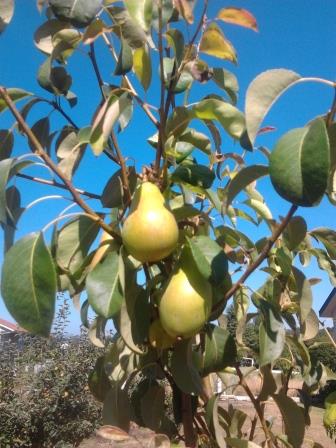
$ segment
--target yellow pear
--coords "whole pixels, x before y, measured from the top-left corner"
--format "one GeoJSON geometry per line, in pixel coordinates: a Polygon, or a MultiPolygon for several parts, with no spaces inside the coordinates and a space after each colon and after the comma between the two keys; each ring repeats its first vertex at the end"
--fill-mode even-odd
{"type": "Polygon", "coordinates": [[[123,225],[122,234],[123,243],[130,255],[142,262],[153,262],[158,261],[166,257],[173,252],[177,245],[179,232],[177,224],[174,216],[165,206],[164,198],[157,186],[149,182],[144,182],[136,190],[132,203],[130,213],[123,225]]]}
{"type": "Polygon", "coordinates": [[[176,338],[171,337],[163,328],[161,323],[159,319],[157,319],[151,323],[149,330],[149,341],[151,345],[155,348],[160,349],[166,349],[172,347],[176,341],[176,338]]]}
{"type": "Polygon", "coordinates": [[[170,336],[188,338],[193,336],[199,332],[210,316],[212,304],[212,289],[209,283],[198,271],[194,263],[189,260],[187,263],[182,263],[180,267],[173,273],[164,292],[159,301],[159,310],[160,320],[163,328],[170,336]]]}

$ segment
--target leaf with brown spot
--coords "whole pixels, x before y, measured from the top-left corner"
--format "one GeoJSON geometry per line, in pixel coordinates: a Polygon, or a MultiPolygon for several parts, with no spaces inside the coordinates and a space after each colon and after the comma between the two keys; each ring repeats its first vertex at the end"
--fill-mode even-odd
{"type": "Polygon", "coordinates": [[[217,18],[225,22],[245,27],[253,30],[257,32],[258,28],[257,23],[255,18],[248,10],[240,8],[231,7],[227,7],[220,10],[217,16],[217,18]]]}
{"type": "Polygon", "coordinates": [[[208,27],[205,31],[202,37],[200,45],[200,51],[209,55],[214,56],[218,58],[228,60],[236,64],[237,62],[237,57],[236,52],[233,46],[230,41],[226,39],[225,35],[217,24],[213,22],[208,27]]]}

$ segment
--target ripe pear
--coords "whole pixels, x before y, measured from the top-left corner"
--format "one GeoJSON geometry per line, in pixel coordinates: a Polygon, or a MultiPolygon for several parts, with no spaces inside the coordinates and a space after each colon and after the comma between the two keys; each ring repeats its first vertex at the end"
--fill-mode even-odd
{"type": "Polygon", "coordinates": [[[165,206],[164,198],[157,186],[149,182],[144,182],[136,190],[131,206],[130,213],[123,225],[122,234],[123,243],[130,255],[142,262],[153,262],[158,261],[166,257],[173,252],[177,245],[179,236],[178,227],[174,216],[165,206]]]}
{"type": "Polygon", "coordinates": [[[179,268],[175,271],[169,280],[168,284],[161,297],[159,303],[159,314],[161,323],[163,328],[170,336],[175,337],[189,338],[197,334],[204,325],[210,316],[212,305],[212,289],[209,283],[199,272],[193,262],[189,259],[186,264],[184,261],[179,268]]]}

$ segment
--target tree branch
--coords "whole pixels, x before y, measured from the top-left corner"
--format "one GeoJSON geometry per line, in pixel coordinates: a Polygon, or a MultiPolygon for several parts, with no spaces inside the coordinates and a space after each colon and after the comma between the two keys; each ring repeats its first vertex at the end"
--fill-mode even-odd
{"type": "Polygon", "coordinates": [[[260,253],[257,259],[253,262],[239,279],[227,292],[222,300],[216,304],[212,311],[214,312],[219,311],[229,298],[235,294],[235,293],[240,287],[247,279],[260,265],[267,257],[272,247],[287,226],[290,220],[297,210],[299,206],[292,205],[287,215],[277,227],[269,238],[267,242],[260,253]]]}
{"type": "MultiPolygon", "coordinates": [[[[65,185],[54,180],[49,180],[37,177],[32,176],[22,173],[18,172],[15,176],[22,178],[35,182],[43,184],[48,185],[66,190],[68,190],[68,189],[65,185]]],[[[76,188],[76,191],[81,195],[83,195],[93,199],[97,199],[100,200],[102,196],[80,189],[76,188]]]]}
{"type": "Polygon", "coordinates": [[[74,202],[88,214],[107,232],[113,236],[116,240],[120,241],[120,236],[112,230],[110,226],[105,223],[101,216],[98,215],[81,197],[79,193],[69,180],[44,150],[39,141],[27,124],[18,110],[4,87],[0,87],[0,96],[2,97],[12,114],[15,118],[23,131],[30,141],[35,150],[36,154],[40,156],[48,167],[61,179],[64,185],[73,197],[74,202]]]}

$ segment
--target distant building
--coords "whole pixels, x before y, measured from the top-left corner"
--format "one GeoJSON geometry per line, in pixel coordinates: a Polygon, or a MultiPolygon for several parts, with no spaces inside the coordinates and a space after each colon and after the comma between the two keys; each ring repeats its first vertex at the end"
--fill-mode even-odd
{"type": "Polygon", "coordinates": [[[336,340],[336,288],[334,288],[329,295],[319,311],[319,313],[320,317],[329,318],[333,319],[333,323],[332,334],[335,340],[336,340]]]}
{"type": "Polygon", "coordinates": [[[26,331],[21,328],[21,327],[4,319],[0,319],[0,344],[7,341],[13,341],[13,342],[19,338],[17,337],[26,331]]]}

